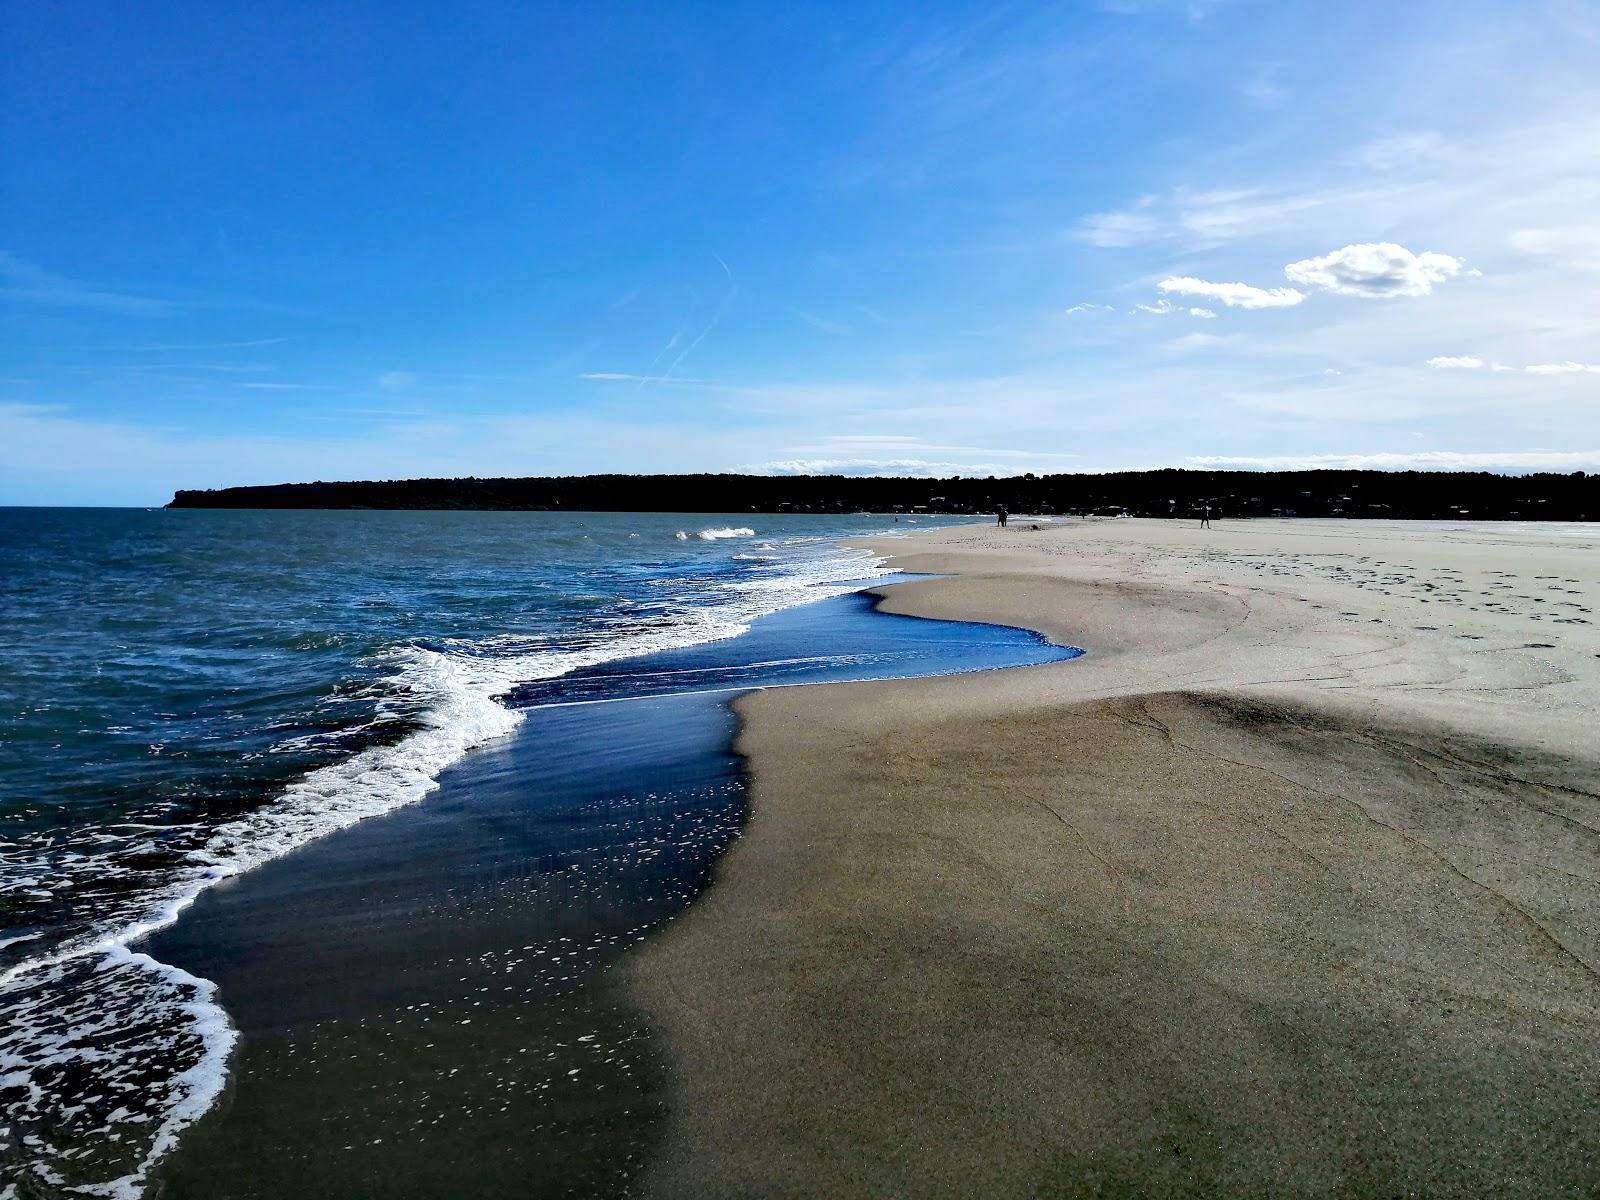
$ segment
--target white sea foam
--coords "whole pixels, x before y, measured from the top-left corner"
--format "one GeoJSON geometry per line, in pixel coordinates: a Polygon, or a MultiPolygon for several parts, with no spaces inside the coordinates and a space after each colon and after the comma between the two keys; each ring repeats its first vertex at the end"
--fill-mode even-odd
{"type": "MultiPolygon", "coordinates": [[[[699,531],[695,536],[699,539],[705,541],[710,541],[734,538],[746,538],[755,536],[755,530],[748,527],[708,527],[699,531]]],[[[687,536],[680,532],[680,537],[687,536]]]]}
{"type": "MultiPolygon", "coordinates": [[[[474,748],[513,731],[523,717],[501,701],[513,688],[603,663],[739,636],[761,615],[854,590],[861,580],[890,574],[876,557],[861,551],[812,547],[813,539],[792,539],[797,549],[781,567],[759,568],[761,576],[711,584],[714,602],[670,606],[668,618],[572,646],[488,655],[481,646],[439,650],[412,646],[399,652],[390,690],[422,705],[421,726],[394,744],[374,746],[311,773],[286,787],[274,802],[215,829],[187,867],[150,896],[142,912],[125,923],[57,946],[0,974],[0,1003],[14,1016],[0,1040],[0,1087],[24,1098],[10,1115],[24,1126],[82,1102],[82,1069],[91,1065],[97,1093],[142,1096],[157,1104],[156,1116],[131,1116],[120,1106],[98,1114],[120,1133],[100,1167],[103,1179],[73,1185],[82,1194],[133,1200],[143,1192],[151,1168],[220,1094],[235,1033],[209,982],[129,948],[141,938],[171,923],[208,887],[360,821],[417,802],[437,787],[439,774],[474,748]]],[[[40,1153],[34,1178],[56,1186],[60,1171],[40,1153]]],[[[755,536],[752,529],[700,530],[703,540],[755,536]]]]}

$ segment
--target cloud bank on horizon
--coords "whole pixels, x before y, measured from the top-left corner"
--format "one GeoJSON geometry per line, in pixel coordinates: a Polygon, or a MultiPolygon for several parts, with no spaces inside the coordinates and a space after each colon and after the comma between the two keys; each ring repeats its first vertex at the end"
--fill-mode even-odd
{"type": "Polygon", "coordinates": [[[975,4],[874,3],[829,13],[593,5],[561,14],[507,3],[471,26],[403,2],[379,26],[235,10],[196,25],[172,2],[69,10],[4,1],[11,49],[3,153],[28,168],[0,199],[0,503],[161,503],[174,488],[306,479],[693,470],[951,475],[1180,466],[1600,470],[1600,157],[1600,0],[1456,0],[1305,6],[1262,0],[1122,0],[1002,14],[975,4]]]}

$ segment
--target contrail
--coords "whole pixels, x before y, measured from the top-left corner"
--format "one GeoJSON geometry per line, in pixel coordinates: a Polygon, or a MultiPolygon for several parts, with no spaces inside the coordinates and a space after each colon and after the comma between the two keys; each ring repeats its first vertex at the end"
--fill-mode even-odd
{"type": "Polygon", "coordinates": [[[652,360],[640,377],[635,390],[639,390],[647,383],[655,380],[654,369],[661,360],[677,346],[688,327],[688,323],[698,305],[698,294],[692,286],[688,288],[691,302],[689,313],[682,324],[665,345],[652,360]]]}
{"type": "Polygon", "coordinates": [[[721,256],[713,254],[717,261],[724,271],[728,282],[728,290],[706,326],[701,332],[676,358],[661,377],[663,382],[670,378],[673,372],[715,328],[737,292],[737,285],[731,270],[721,256]]]}

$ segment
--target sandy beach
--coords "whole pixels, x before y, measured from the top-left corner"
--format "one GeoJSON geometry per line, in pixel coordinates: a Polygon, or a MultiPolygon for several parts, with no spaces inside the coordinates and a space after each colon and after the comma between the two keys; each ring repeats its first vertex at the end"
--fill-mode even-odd
{"type": "Polygon", "coordinates": [[[629,987],[672,1053],[668,1132],[643,1185],[652,1196],[1121,1195],[1591,1195],[1600,1184],[1600,541],[1596,527],[1260,521],[1217,526],[1125,520],[1049,523],[971,527],[878,544],[902,569],[944,576],[889,589],[886,610],[1018,625],[1089,651],[1079,661],[951,678],[764,690],[738,703],[753,786],[749,823],[693,909],[633,959],[629,987]]]}

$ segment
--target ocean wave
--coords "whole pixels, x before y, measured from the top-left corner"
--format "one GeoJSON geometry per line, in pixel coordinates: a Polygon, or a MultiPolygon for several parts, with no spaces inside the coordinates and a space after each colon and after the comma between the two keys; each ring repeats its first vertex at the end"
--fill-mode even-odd
{"type": "MultiPolygon", "coordinates": [[[[712,541],[733,538],[744,538],[757,536],[755,530],[748,527],[709,527],[700,530],[692,536],[704,541],[712,541]]],[[[686,531],[680,530],[675,535],[676,540],[685,541],[690,539],[691,535],[686,531]]]]}
{"type": "MultiPolygon", "coordinates": [[[[473,749],[511,732],[524,718],[503,699],[517,687],[599,664],[739,636],[760,616],[851,590],[863,579],[891,573],[870,553],[832,548],[786,557],[780,570],[760,567],[761,576],[700,580],[698,594],[667,599],[662,612],[630,627],[575,632],[581,644],[537,645],[509,640],[396,648],[385,692],[417,715],[413,730],[392,743],[372,745],[288,784],[271,803],[214,828],[164,883],[148,891],[113,924],[69,940],[0,973],[0,1003],[14,1016],[0,1040],[0,1104],[11,1132],[0,1136],[0,1149],[12,1158],[26,1143],[31,1178],[48,1187],[126,1200],[140,1196],[152,1167],[219,1095],[236,1032],[214,997],[214,985],[132,949],[141,938],[174,922],[205,889],[362,820],[420,801],[437,787],[439,774],[473,749]],[[59,1115],[73,1114],[65,1131],[59,1115]]],[[[755,536],[743,528],[702,530],[701,539],[755,536]]]]}

